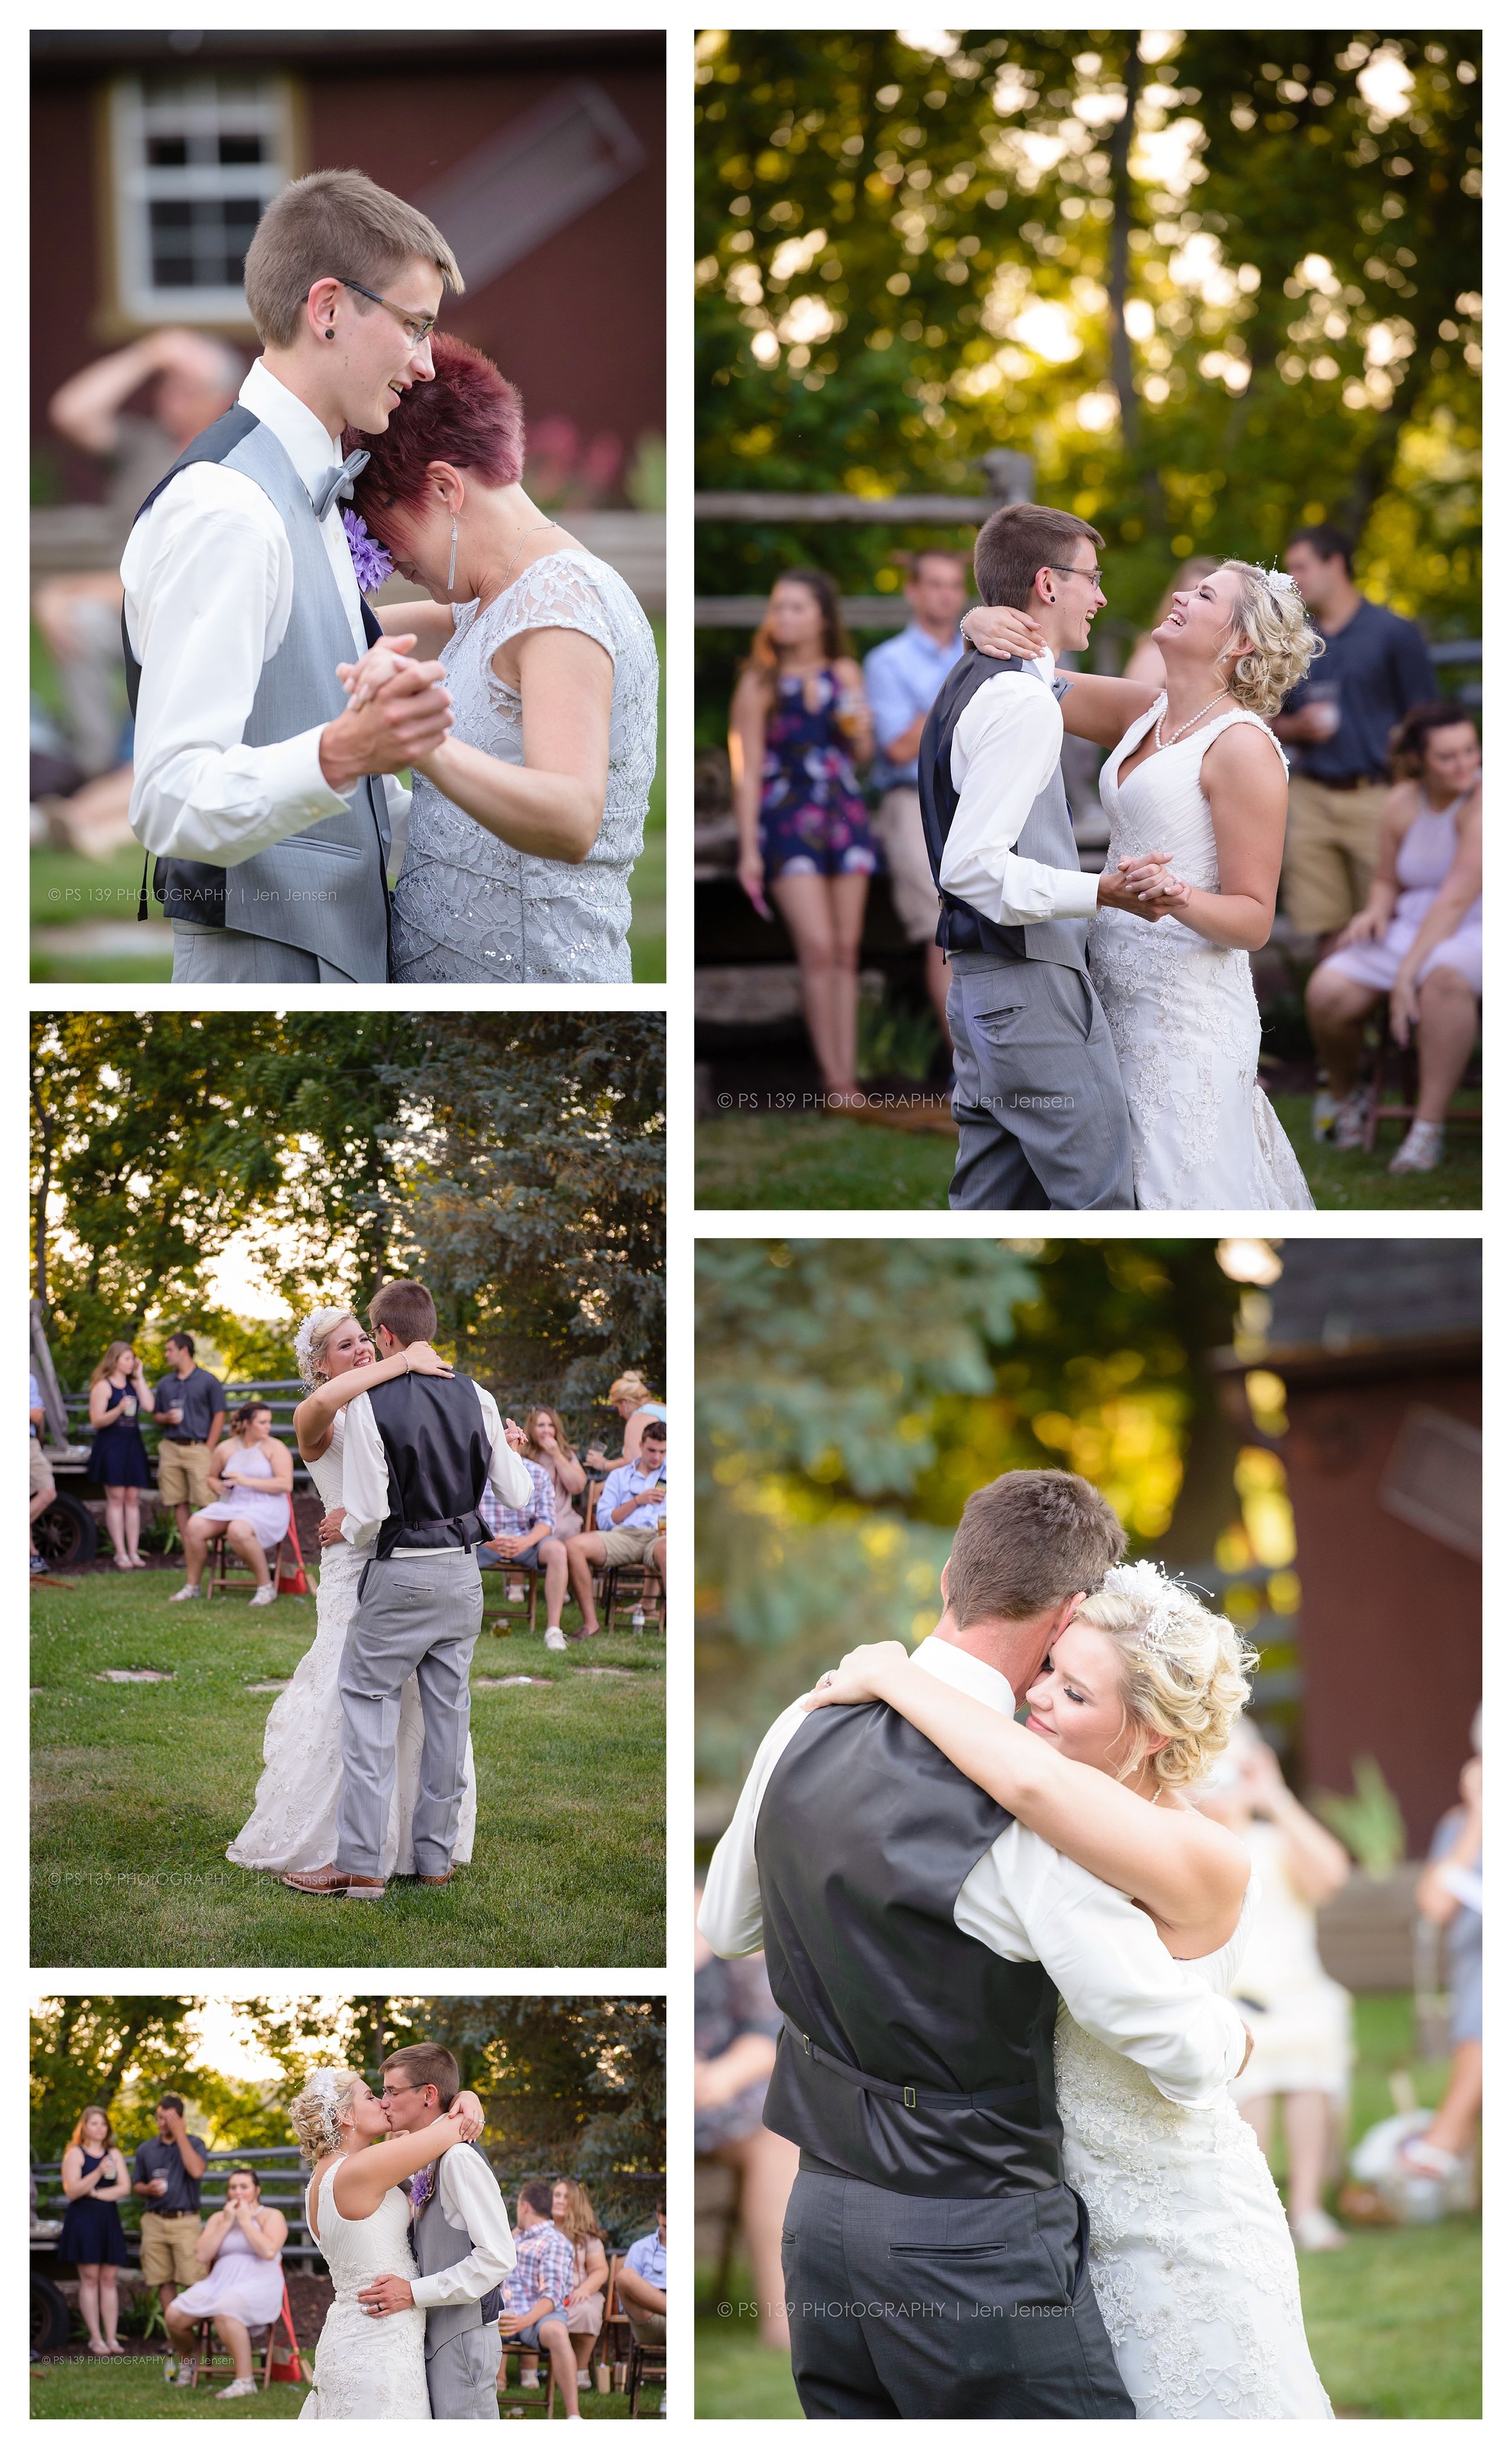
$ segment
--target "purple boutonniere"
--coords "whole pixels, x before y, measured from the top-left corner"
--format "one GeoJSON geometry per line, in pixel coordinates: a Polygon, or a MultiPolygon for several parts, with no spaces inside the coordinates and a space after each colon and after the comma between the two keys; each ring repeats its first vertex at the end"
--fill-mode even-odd
{"type": "Polygon", "coordinates": [[[371,534],[361,517],[350,509],[342,511],[342,521],[351,552],[359,590],[366,594],[382,586],[393,574],[393,562],[388,552],[371,534]]]}

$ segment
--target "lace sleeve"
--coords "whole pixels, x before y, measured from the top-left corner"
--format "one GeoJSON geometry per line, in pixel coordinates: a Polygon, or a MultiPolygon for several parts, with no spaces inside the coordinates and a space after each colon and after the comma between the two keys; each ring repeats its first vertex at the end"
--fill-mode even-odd
{"type": "Polygon", "coordinates": [[[489,657],[507,640],[532,628],[558,627],[577,630],[600,644],[614,662],[617,656],[617,640],[605,603],[591,572],[576,557],[550,555],[529,569],[483,618],[488,623],[487,639],[489,657]]]}

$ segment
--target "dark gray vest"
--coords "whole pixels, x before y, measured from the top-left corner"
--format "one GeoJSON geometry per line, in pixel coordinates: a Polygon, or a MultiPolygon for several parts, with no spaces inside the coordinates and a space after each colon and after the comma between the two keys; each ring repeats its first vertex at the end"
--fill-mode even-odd
{"type": "MultiPolygon", "coordinates": [[[[231,867],[169,858],[157,860],[153,890],[168,916],[285,943],[327,959],[359,983],[386,983],[389,975],[388,892],[389,812],[382,777],[364,777],[347,808],[231,867]]],[[[354,656],[350,626],[305,487],[277,436],[248,410],[238,403],[197,438],[143,504],[139,519],[182,469],[206,462],[224,465],[250,478],[271,499],[283,524],[293,558],[293,594],[287,632],[262,670],[241,738],[257,747],[293,738],[338,717],[347,704],[335,668],[354,656]]],[[[135,715],[142,674],[122,615],[129,703],[135,715]]],[[[370,645],[382,633],[365,602],[362,622],[370,645]]],[[[147,916],[144,875],[139,916],[147,916]]]]}
{"type": "MultiPolygon", "coordinates": [[[[1031,663],[990,658],[968,646],[943,685],[926,722],[919,752],[918,781],[927,849],[942,909],[935,941],[951,955],[987,955],[1005,960],[1037,960],[1084,970],[1087,929],[1085,920],[1049,920],[1027,926],[1003,926],[989,919],[971,905],[940,888],[940,869],[960,796],[951,778],[951,747],[959,720],[978,689],[1006,672],[1025,672],[1043,685],[1042,676],[1031,663]]],[[[1018,854],[1050,867],[1078,873],[1080,860],[1059,764],[1033,803],[1014,847],[1018,854]]],[[[1072,684],[1059,679],[1051,685],[1058,701],[1072,684]]]]}
{"type": "MultiPolygon", "coordinates": [[[[449,2222],[439,2200],[440,2169],[438,2165],[434,2189],[411,2224],[411,2242],[419,2272],[425,2277],[463,2262],[473,2248],[473,2241],[449,2222]]],[[[495,2286],[481,2300],[427,2308],[426,2353],[428,2358],[453,2337],[498,2321],[503,2291],[495,2286]]],[[[488,2160],[476,2142],[468,2147],[488,2160]]]]}
{"type": "Polygon", "coordinates": [[[389,1516],[379,1528],[374,1553],[383,1559],[396,1548],[473,1549],[488,1535],[477,1509],[488,1481],[490,1450],[476,1385],[463,1375],[449,1379],[405,1376],[374,1386],[368,1396],[389,1465],[389,1516]]]}
{"type": "Polygon", "coordinates": [[[964,1880],[1011,1819],[909,1723],[880,1704],[814,1713],[786,1745],[764,1791],[755,1842],[764,1913],[765,1971],[785,2019],[763,2120],[826,2167],[898,2193],[985,2197],[1063,2183],[1052,2056],[1058,1992],[1039,1963],[1010,1963],[955,1927],[954,1905],[964,1880]]]}

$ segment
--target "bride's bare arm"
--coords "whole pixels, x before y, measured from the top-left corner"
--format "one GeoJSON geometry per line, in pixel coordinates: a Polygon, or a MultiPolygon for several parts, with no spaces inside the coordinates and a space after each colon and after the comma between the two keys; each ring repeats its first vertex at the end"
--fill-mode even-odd
{"type": "Polygon", "coordinates": [[[1218,946],[1254,951],[1268,943],[1272,932],[1286,828],[1288,793],[1286,775],[1273,746],[1251,725],[1234,723],[1220,735],[1202,761],[1201,781],[1211,811],[1219,872],[1217,893],[1183,886],[1179,901],[1168,899],[1170,914],[1205,939],[1218,946]]]}
{"type": "Polygon", "coordinates": [[[1235,1838],[1195,1810],[1169,1809],[1147,1801],[1101,1771],[1062,1757],[1049,1743],[915,1666],[901,1644],[885,1642],[849,1653],[832,1685],[809,1697],[806,1707],[880,1699],[910,1722],[971,1781],[1058,1851],[1141,1905],[1174,1931],[1208,1927],[1227,1907],[1239,1908],[1250,1875],[1249,1858],[1235,1838]]]}
{"type": "Polygon", "coordinates": [[[521,696],[525,763],[518,766],[450,737],[416,766],[444,795],[505,844],[528,855],[580,864],[587,858],[602,826],[607,781],[613,663],[606,649],[581,631],[544,627],[512,637],[492,660],[495,675],[521,696]]]}
{"type": "MultiPolygon", "coordinates": [[[[1098,674],[1078,673],[1061,704],[1065,732],[1109,748],[1117,744],[1130,725],[1148,710],[1161,691],[1156,686],[1098,674]]],[[[1032,615],[1014,607],[973,607],[962,622],[963,632],[983,653],[998,658],[1016,656],[1036,657],[1046,652],[1046,642],[1032,615]]]]}
{"type": "Polygon", "coordinates": [[[356,1396],[393,1378],[407,1374],[451,1376],[453,1371],[428,1343],[417,1343],[381,1361],[370,1363],[322,1382],[296,1407],[293,1419],[301,1456],[307,1462],[317,1458],[327,1451],[337,1414],[356,1396]]]}
{"type": "Polygon", "coordinates": [[[400,2184],[447,2150],[467,2138],[460,2102],[454,2102],[451,2112],[418,2131],[390,2135],[388,2139],[351,2153],[340,2163],[332,2189],[337,2207],[349,2220],[370,2217],[394,2184],[400,2184]]]}

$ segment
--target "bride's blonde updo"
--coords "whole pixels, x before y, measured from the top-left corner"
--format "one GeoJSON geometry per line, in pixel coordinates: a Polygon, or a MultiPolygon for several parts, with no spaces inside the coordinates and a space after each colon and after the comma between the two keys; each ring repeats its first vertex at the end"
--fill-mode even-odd
{"type": "Polygon", "coordinates": [[[1144,1756],[1141,1736],[1154,1733],[1164,1739],[1150,1762],[1160,1788],[1184,1788],[1202,1783],[1229,1743],[1231,1732],[1249,1696],[1247,1678],[1254,1672],[1257,1655],[1227,1617],[1210,1611],[1192,1591],[1169,1580],[1154,1562],[1116,1566],[1078,1610],[1078,1618],[1105,1634],[1119,1654],[1124,1706],[1135,1734],[1120,1776],[1129,1778],[1144,1756]]]}
{"type": "Polygon", "coordinates": [[[296,1337],[296,1359],[301,1381],[312,1392],[320,1381],[326,1348],[336,1328],[350,1319],[358,1323],[354,1310],[345,1305],[328,1305],[315,1310],[302,1321],[296,1337]]]}
{"type": "Polygon", "coordinates": [[[312,2165],[342,2148],[341,2120],[351,2107],[353,2092],[361,2076],[352,2070],[326,2066],[314,2071],[288,2113],[304,2155],[312,2165]]]}
{"type": "Polygon", "coordinates": [[[1239,658],[1227,685],[1240,706],[1265,717],[1275,712],[1289,694],[1306,675],[1314,658],[1325,651],[1325,643],[1309,625],[1305,601],[1289,576],[1231,558],[1219,566],[1236,577],[1237,596],[1231,638],[1243,633],[1252,641],[1251,649],[1239,658]]]}

